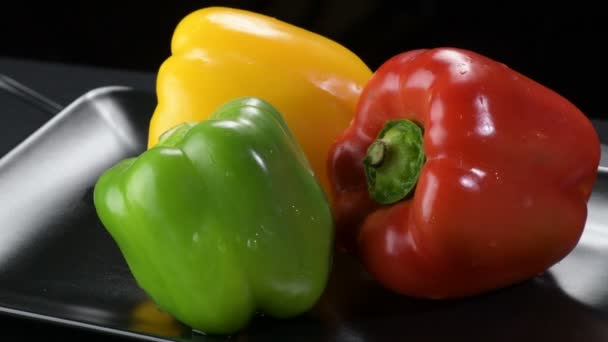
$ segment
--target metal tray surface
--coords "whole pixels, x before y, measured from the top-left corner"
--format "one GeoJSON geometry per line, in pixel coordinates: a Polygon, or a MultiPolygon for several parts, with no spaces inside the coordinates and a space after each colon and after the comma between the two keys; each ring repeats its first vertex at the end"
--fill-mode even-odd
{"type": "MultiPolygon", "coordinates": [[[[153,94],[141,92],[125,87],[103,87],[85,94],[47,122],[0,160],[0,312],[13,315],[146,340],[195,341],[223,341],[230,337],[202,335],[175,321],[168,315],[159,311],[135,282],[118,249],[97,218],[92,202],[92,189],[99,174],[119,160],[134,155],[145,149],[147,126],[156,100],[153,94]]],[[[277,320],[258,316],[246,331],[229,339],[259,341],[277,340],[330,341],[393,341],[399,338],[410,340],[439,341],[447,338],[499,341],[503,340],[608,341],[608,177],[605,158],[589,206],[589,217],[585,232],[576,249],[566,258],[543,275],[519,284],[469,299],[437,302],[411,299],[382,290],[349,256],[338,254],[328,288],[317,306],[307,314],[291,320],[277,320]]],[[[597,122],[597,127],[605,141],[608,128],[604,122],[597,122]]]]}
{"type": "Polygon", "coordinates": [[[3,129],[10,129],[10,133],[0,130],[0,158],[26,138],[47,121],[61,109],[59,105],[45,98],[23,84],[15,80],[10,77],[0,73],[0,102],[2,105],[0,115],[0,128],[3,129]],[[27,125],[23,125],[24,122],[30,123],[27,125]]]}

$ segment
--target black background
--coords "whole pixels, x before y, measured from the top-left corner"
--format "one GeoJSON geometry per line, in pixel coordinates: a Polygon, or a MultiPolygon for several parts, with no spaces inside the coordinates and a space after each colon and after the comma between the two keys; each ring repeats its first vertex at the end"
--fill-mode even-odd
{"type": "Polygon", "coordinates": [[[599,2],[571,1],[554,2],[516,1],[500,2],[496,1],[478,2],[423,0],[401,1],[349,0],[235,1],[164,1],[81,2],[54,1],[46,2],[23,1],[18,3],[2,2],[0,29],[0,55],[156,72],[159,65],[170,54],[169,43],[175,26],[183,16],[196,9],[213,5],[232,6],[264,13],[328,36],[354,51],[373,69],[393,55],[406,50],[424,47],[451,46],[471,49],[501,61],[559,92],[577,105],[590,117],[608,117],[604,105],[604,80],[607,76],[604,47],[607,35],[608,17],[599,2]]]}

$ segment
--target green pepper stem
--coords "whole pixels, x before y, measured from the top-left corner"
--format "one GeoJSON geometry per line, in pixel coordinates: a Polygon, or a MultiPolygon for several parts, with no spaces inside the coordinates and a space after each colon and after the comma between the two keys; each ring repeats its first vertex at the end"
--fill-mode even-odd
{"type": "Polygon", "coordinates": [[[393,120],[387,122],[378,135],[376,140],[370,145],[363,161],[368,185],[368,190],[372,199],[381,204],[391,204],[402,200],[410,193],[417,183],[420,172],[425,161],[425,156],[423,148],[423,131],[415,122],[408,120],[393,120]]]}
{"type": "Polygon", "coordinates": [[[369,159],[370,166],[377,167],[381,165],[384,160],[388,147],[386,141],[378,140],[373,143],[369,147],[367,155],[369,159]]]}
{"type": "Polygon", "coordinates": [[[173,147],[184,138],[185,135],[189,132],[191,128],[197,124],[194,122],[186,122],[178,125],[174,127],[169,129],[159,136],[159,140],[157,146],[173,147]]]}

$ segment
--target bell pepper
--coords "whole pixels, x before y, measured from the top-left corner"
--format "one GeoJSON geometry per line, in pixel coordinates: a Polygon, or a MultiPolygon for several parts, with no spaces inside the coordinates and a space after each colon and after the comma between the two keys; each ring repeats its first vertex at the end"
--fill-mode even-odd
{"type": "Polygon", "coordinates": [[[222,7],[208,7],[190,13],[179,22],[172,36],[171,49],[172,55],[160,66],[157,77],[157,106],[153,114],[149,129],[149,147],[154,146],[163,132],[183,122],[205,120],[217,106],[235,97],[254,96],[262,98],[275,106],[281,113],[303,149],[325,191],[329,195],[329,184],[325,164],[329,148],[336,138],[348,125],[353,116],[357,99],[364,85],[371,75],[371,70],[358,56],[343,46],[325,37],[271,17],[244,10],[222,7]]]}
{"type": "Polygon", "coordinates": [[[309,310],[322,294],[327,282],[333,248],[333,221],[329,203],[306,158],[280,114],[271,104],[253,97],[233,99],[222,105],[205,121],[180,124],[162,135],[158,144],[137,156],[123,160],[105,171],[98,180],[94,189],[94,204],[101,222],[117,244],[138,284],[161,309],[193,329],[209,334],[231,334],[243,329],[257,311],[278,318],[289,318],[309,310]]]}
{"type": "Polygon", "coordinates": [[[353,121],[331,148],[328,165],[334,200],[332,205],[336,219],[337,239],[342,249],[355,253],[372,276],[388,289],[409,296],[434,299],[467,297],[502,288],[534,277],[562,259],[576,246],[586,223],[587,203],[596,179],[600,153],[599,138],[590,121],[574,104],[553,90],[497,61],[473,51],[455,48],[414,49],[395,55],[380,66],[362,92],[353,121]]]}

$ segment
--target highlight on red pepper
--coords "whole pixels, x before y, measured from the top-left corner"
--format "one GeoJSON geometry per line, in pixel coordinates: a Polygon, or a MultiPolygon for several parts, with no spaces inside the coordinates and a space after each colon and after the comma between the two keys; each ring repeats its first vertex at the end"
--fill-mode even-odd
{"type": "Polygon", "coordinates": [[[327,164],[334,196],[333,207],[340,247],[357,253],[369,273],[385,287],[405,295],[427,298],[449,298],[470,296],[512,285],[543,272],[563,258],[576,246],[585,226],[588,200],[596,180],[600,154],[599,138],[590,121],[574,104],[553,90],[497,61],[472,51],[453,48],[434,48],[408,51],[392,57],[377,70],[364,89],[358,103],[355,118],[331,148],[327,164]]]}

